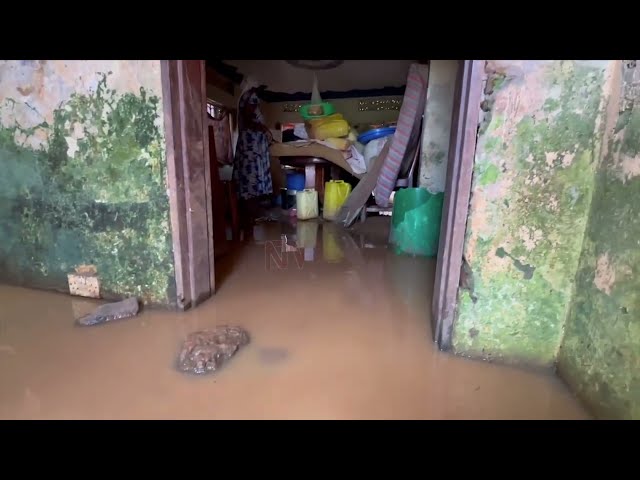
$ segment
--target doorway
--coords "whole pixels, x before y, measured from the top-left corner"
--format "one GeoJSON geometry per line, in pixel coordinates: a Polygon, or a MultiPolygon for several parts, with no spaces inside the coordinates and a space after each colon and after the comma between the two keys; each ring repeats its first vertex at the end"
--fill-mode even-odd
{"type": "MultiPolygon", "coordinates": [[[[163,62],[163,89],[171,215],[178,298],[181,309],[193,308],[216,293],[216,259],[214,241],[216,228],[215,205],[222,201],[214,185],[216,172],[212,172],[212,149],[216,147],[210,140],[207,107],[206,66],[204,61],[175,60],[163,62]]],[[[451,347],[451,337],[462,264],[462,255],[477,129],[477,116],[481,99],[484,61],[466,60],[461,62],[456,84],[441,231],[432,306],[432,329],[435,341],[440,349],[447,350],[451,347]]]]}

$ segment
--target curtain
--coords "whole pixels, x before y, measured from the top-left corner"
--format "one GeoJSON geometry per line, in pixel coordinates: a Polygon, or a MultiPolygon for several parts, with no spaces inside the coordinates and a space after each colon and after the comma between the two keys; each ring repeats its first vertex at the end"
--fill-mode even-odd
{"type": "Polygon", "coordinates": [[[227,108],[215,103],[209,102],[207,110],[210,124],[213,128],[217,162],[221,165],[229,165],[233,164],[233,150],[231,124],[231,114],[227,108]]]}

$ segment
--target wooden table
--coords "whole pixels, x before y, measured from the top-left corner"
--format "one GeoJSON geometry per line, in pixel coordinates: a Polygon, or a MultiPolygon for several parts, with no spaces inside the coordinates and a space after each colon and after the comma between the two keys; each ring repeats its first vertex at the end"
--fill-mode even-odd
{"type": "Polygon", "coordinates": [[[317,191],[320,202],[323,202],[324,196],[324,187],[327,169],[329,169],[329,179],[338,179],[340,176],[340,167],[322,158],[305,156],[284,156],[280,157],[280,164],[298,168],[304,168],[305,172],[305,188],[313,188],[317,191]]]}

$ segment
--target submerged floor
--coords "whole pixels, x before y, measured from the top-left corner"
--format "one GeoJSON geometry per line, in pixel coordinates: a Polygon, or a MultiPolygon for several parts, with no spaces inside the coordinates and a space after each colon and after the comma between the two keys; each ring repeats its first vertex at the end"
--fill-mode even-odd
{"type": "Polygon", "coordinates": [[[266,224],[255,231],[256,242],[221,260],[217,274],[218,292],[215,298],[186,314],[146,310],[137,317],[95,327],[74,327],[74,318],[97,305],[93,302],[53,293],[1,286],[0,294],[0,418],[123,419],[574,419],[589,418],[583,409],[555,377],[465,359],[438,352],[431,341],[430,310],[435,261],[397,256],[385,247],[385,233],[369,220],[360,235],[346,235],[331,224],[266,224]],[[238,324],[250,332],[252,342],[214,376],[194,377],[178,373],[173,365],[181,343],[188,332],[224,324],[238,324]],[[279,256],[282,234],[288,243],[300,242],[307,250],[279,256]]]}

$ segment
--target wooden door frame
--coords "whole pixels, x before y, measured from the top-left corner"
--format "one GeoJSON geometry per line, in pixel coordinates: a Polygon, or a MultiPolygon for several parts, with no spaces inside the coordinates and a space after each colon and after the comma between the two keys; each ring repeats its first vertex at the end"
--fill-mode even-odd
{"type": "Polygon", "coordinates": [[[453,328],[455,319],[463,254],[474,161],[482,95],[485,60],[463,60],[458,71],[451,128],[449,152],[439,247],[432,307],[432,323],[434,339],[441,350],[450,350],[452,346],[453,328]]]}
{"type": "Polygon", "coordinates": [[[181,311],[194,307],[211,296],[215,289],[215,279],[211,201],[212,196],[209,160],[208,128],[206,108],[206,69],[204,60],[161,60],[161,69],[167,170],[172,238],[174,257],[177,306],[181,311]]]}
{"type": "MultiPolygon", "coordinates": [[[[170,211],[175,267],[175,276],[178,308],[183,309],[194,307],[212,295],[215,289],[212,212],[212,195],[210,178],[205,61],[170,60],[161,62],[161,68],[170,211]]],[[[433,338],[441,350],[449,350],[452,345],[453,324],[455,320],[475,152],[485,60],[463,60],[459,68],[454,99],[444,203],[432,307],[433,338]]]]}

